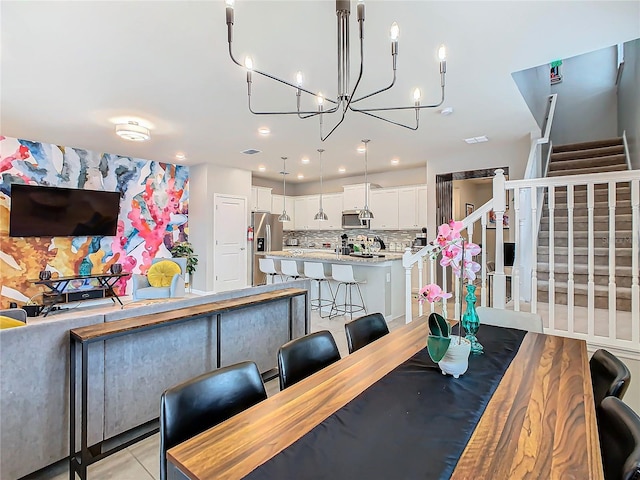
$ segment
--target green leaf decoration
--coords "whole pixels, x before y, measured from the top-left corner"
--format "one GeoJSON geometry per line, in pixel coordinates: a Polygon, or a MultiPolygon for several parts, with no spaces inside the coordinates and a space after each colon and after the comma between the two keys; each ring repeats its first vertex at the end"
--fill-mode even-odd
{"type": "Polygon", "coordinates": [[[451,333],[451,327],[444,317],[436,313],[431,313],[428,318],[429,331],[431,335],[445,337],[449,337],[451,333]]]}
{"type": "Polygon", "coordinates": [[[451,341],[451,337],[446,337],[433,335],[429,334],[427,342],[427,347],[429,355],[433,362],[436,363],[440,361],[445,355],[449,347],[451,341]]]}

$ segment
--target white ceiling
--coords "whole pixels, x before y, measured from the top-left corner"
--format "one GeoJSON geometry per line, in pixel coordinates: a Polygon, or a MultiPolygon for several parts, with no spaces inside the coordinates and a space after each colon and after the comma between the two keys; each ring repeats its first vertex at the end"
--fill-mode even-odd
{"type": "MultiPolygon", "coordinates": [[[[441,42],[448,46],[447,96],[444,106],[454,107],[454,114],[444,117],[434,110],[422,111],[419,131],[410,131],[350,112],[338,130],[324,144],[319,141],[318,119],[301,120],[282,116],[257,117],[247,111],[245,71],[234,65],[228,56],[224,1],[1,1],[1,131],[3,135],[166,162],[194,165],[205,162],[256,171],[261,163],[267,167],[266,178],[277,178],[282,166],[281,156],[288,156],[289,181],[297,182],[297,172],[314,181],[320,176],[316,148],[324,148],[324,175],[335,178],[340,165],[351,175],[363,172],[364,160],[355,150],[362,138],[370,138],[369,163],[371,171],[416,167],[437,156],[479,147],[462,142],[465,137],[488,135],[492,147],[520,140],[536,126],[511,77],[512,72],[592,51],[640,36],[640,2],[530,1],[366,1],[365,70],[359,94],[386,86],[392,76],[388,29],[394,20],[400,25],[400,37],[397,86],[369,102],[371,106],[411,105],[413,88],[421,87],[425,104],[439,99],[439,79],[436,51],[441,42]],[[114,118],[141,118],[151,127],[152,140],[143,144],[124,141],[114,134],[114,118]],[[273,134],[261,138],[256,129],[267,125],[273,134]],[[260,149],[261,154],[250,156],[239,153],[248,148],[260,149]],[[175,161],[176,152],[185,152],[187,161],[175,161]],[[303,155],[312,158],[309,166],[299,163],[303,155]],[[400,166],[390,167],[392,157],[400,158],[400,166]]],[[[332,97],[336,90],[336,31],[335,6],[333,1],[236,1],[234,52],[239,59],[250,53],[257,68],[292,81],[297,70],[305,72],[305,87],[332,97]]],[[[253,96],[255,109],[294,109],[295,92],[254,75],[253,96]]],[[[352,77],[356,76],[359,59],[354,1],[351,21],[352,77]]],[[[410,111],[392,118],[412,122],[414,113],[410,111]]],[[[328,116],[326,126],[337,121],[328,116]]],[[[315,108],[309,99],[305,106],[315,108]]]]}

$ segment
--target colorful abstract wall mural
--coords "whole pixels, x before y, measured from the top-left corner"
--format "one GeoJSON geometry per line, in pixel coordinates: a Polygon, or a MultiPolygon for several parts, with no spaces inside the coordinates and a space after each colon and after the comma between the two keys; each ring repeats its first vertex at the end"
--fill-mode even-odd
{"type": "MultiPolygon", "coordinates": [[[[39,304],[45,287],[32,283],[41,270],[50,270],[54,277],[77,275],[81,264],[91,262],[91,273],[107,273],[112,263],[122,264],[123,272],[146,273],[154,257],[171,257],[169,250],[175,242],[188,240],[188,226],[189,174],[188,167],[128,157],[0,136],[0,308],[8,308],[11,301],[21,304],[31,301],[39,304]],[[116,236],[44,237],[9,237],[11,194],[11,187],[13,183],[121,192],[120,209],[116,236]]],[[[130,277],[124,277],[118,284],[119,294],[126,294],[130,277]]]]}

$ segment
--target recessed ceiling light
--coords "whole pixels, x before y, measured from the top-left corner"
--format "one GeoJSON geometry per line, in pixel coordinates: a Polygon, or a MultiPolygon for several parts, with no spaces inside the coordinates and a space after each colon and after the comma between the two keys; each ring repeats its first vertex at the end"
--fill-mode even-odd
{"type": "Polygon", "coordinates": [[[298,174],[297,177],[299,179],[304,179],[304,175],[302,174],[298,174]]]}
{"type": "Polygon", "coordinates": [[[185,154],[180,152],[178,152],[177,154],[176,152],[175,158],[178,160],[185,160],[186,158],[185,154]]]}
{"type": "Polygon", "coordinates": [[[361,145],[357,147],[357,152],[360,153],[364,153],[366,151],[366,147],[363,145],[361,145]]]}
{"type": "Polygon", "coordinates": [[[310,159],[308,157],[304,157],[301,159],[301,163],[304,164],[308,164],[310,163],[310,159]]]}
{"type": "Polygon", "coordinates": [[[261,127],[258,129],[258,133],[261,135],[265,136],[270,134],[270,129],[267,127],[261,127]]]}
{"type": "Polygon", "coordinates": [[[258,168],[258,169],[260,172],[264,172],[266,171],[266,167],[264,165],[260,165],[258,168]]]}
{"type": "Polygon", "coordinates": [[[124,139],[131,141],[145,141],[150,139],[150,132],[148,128],[141,125],[137,122],[133,121],[129,121],[126,123],[117,124],[115,129],[117,135],[124,139]]]}
{"type": "Polygon", "coordinates": [[[453,108],[451,107],[447,107],[440,110],[440,114],[444,116],[447,116],[452,114],[453,112],[453,108]]]}
{"type": "Polygon", "coordinates": [[[346,168],[344,167],[339,167],[338,172],[340,173],[344,173],[346,172],[346,168]]]}
{"type": "Polygon", "coordinates": [[[397,165],[399,164],[399,160],[398,158],[394,158],[391,160],[391,164],[393,165],[397,165]]]}

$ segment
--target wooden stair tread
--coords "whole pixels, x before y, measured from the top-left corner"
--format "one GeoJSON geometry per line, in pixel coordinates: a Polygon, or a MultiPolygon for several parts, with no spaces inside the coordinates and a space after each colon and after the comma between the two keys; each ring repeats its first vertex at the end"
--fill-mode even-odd
{"type": "Polygon", "coordinates": [[[624,143],[622,137],[614,137],[616,138],[605,139],[593,141],[573,143],[572,144],[554,145],[553,148],[553,152],[563,152],[577,150],[581,150],[605,147],[620,145],[624,143]]]}
{"type": "Polygon", "coordinates": [[[624,154],[624,145],[622,143],[614,145],[603,147],[589,148],[591,149],[575,150],[557,152],[554,147],[554,151],[551,155],[551,161],[557,161],[578,159],[598,157],[616,154],[624,154]]]}

